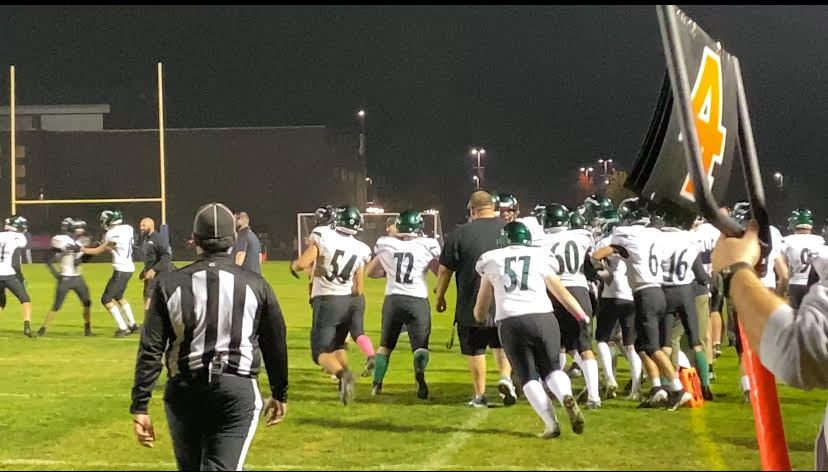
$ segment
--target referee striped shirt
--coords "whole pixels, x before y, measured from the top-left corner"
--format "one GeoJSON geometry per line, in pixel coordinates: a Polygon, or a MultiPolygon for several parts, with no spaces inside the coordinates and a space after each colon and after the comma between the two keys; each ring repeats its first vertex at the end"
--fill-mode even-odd
{"type": "Polygon", "coordinates": [[[272,288],[261,276],[234,264],[229,254],[204,254],[198,261],[177,271],[158,274],[157,283],[143,329],[137,358],[131,408],[131,413],[145,413],[155,384],[162,368],[161,356],[165,354],[169,378],[203,374],[215,356],[219,356],[224,364],[224,373],[241,377],[254,378],[259,374],[263,356],[273,397],[282,402],[286,401],[288,386],[286,332],[285,322],[272,288]]]}

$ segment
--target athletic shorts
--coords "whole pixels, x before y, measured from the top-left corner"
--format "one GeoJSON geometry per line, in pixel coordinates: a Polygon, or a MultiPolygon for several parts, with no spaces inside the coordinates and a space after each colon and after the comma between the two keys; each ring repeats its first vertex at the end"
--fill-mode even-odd
{"type": "Polygon", "coordinates": [[[600,342],[608,342],[613,339],[616,327],[620,324],[623,340],[623,345],[629,346],[634,344],[636,336],[635,325],[636,313],[634,301],[612,298],[601,298],[597,315],[596,340],[600,342]]]}
{"type": "Polygon", "coordinates": [[[519,380],[520,385],[525,385],[528,381],[543,379],[555,370],[559,370],[560,332],[556,318],[552,312],[542,314],[530,314],[505,318],[498,323],[498,331],[501,342],[514,372],[519,380]]]}
{"type": "Polygon", "coordinates": [[[688,341],[691,347],[701,346],[699,328],[698,315],[696,307],[695,296],[695,292],[692,284],[677,286],[664,286],[663,289],[667,306],[666,313],[676,315],[681,322],[688,337],[688,341]]]}
{"type": "Polygon", "coordinates": [[[59,279],[55,294],[55,298],[52,307],[52,311],[59,311],[67,295],[70,291],[74,291],[78,296],[81,302],[84,307],[90,307],[91,305],[89,290],[82,276],[78,275],[79,276],[64,276],[59,279]]]}
{"type": "Polygon", "coordinates": [[[418,349],[428,349],[429,340],[431,331],[431,319],[429,302],[427,298],[421,298],[404,295],[386,295],[382,309],[382,328],[380,345],[392,351],[395,349],[403,326],[407,325],[410,344],[412,352],[418,349]]]}
{"type": "Polygon", "coordinates": [[[457,325],[457,332],[460,343],[461,354],[467,356],[477,356],[485,354],[487,347],[490,347],[494,349],[502,347],[498,334],[498,327],[478,326],[463,326],[457,325]]]}
{"type": "Polygon", "coordinates": [[[10,275],[8,276],[0,276],[0,291],[3,295],[0,301],[0,308],[5,308],[6,303],[5,290],[9,290],[18,300],[21,303],[26,303],[31,301],[26,289],[24,285],[16,275],[10,275]]]}
{"type": "Polygon", "coordinates": [[[650,356],[656,353],[661,347],[670,346],[671,332],[674,325],[674,317],[666,315],[666,301],[662,287],[649,287],[634,292],[634,302],[636,310],[636,336],[635,347],[638,352],[644,351],[650,356]]]}
{"type": "Polygon", "coordinates": [[[807,285],[798,285],[790,284],[789,287],[789,293],[790,305],[794,310],[798,310],[801,304],[802,300],[807,293],[809,289],[807,285]]]}
{"type": "Polygon", "coordinates": [[[584,311],[590,318],[590,324],[580,322],[568,312],[566,308],[553,297],[552,298],[554,311],[560,328],[561,336],[560,344],[568,351],[584,352],[592,349],[592,307],[587,289],[582,287],[566,287],[569,291],[578,302],[584,311]]]}
{"type": "Polygon", "coordinates": [[[111,302],[123,299],[127,285],[133,274],[133,272],[123,272],[115,270],[107,283],[100,301],[105,305],[111,302]]]}
{"type": "Polygon", "coordinates": [[[310,301],[313,309],[313,316],[312,327],[310,335],[312,361],[318,363],[319,354],[328,354],[346,348],[345,341],[351,328],[352,319],[357,313],[362,314],[365,308],[365,301],[363,296],[355,297],[348,295],[340,295],[336,296],[317,296],[310,301]]]}

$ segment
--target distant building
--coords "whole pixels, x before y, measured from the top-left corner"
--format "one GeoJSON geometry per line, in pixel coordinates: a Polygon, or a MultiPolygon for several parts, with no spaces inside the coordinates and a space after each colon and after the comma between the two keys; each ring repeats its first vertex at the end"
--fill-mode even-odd
{"type": "MultiPolygon", "coordinates": [[[[270,250],[269,259],[286,258],[292,256],[296,233],[296,213],[313,210],[322,203],[350,203],[364,209],[366,194],[366,170],[364,158],[359,155],[359,132],[357,128],[346,130],[319,125],[305,126],[166,129],[165,140],[167,175],[167,217],[173,246],[177,257],[186,258],[185,241],[189,236],[193,213],[205,201],[219,201],[249,213],[254,231],[267,234],[264,242],[270,250]]],[[[17,199],[72,199],[157,197],[160,193],[158,129],[116,130],[103,129],[103,116],[109,112],[109,105],[17,106],[17,199]]],[[[18,206],[18,213],[28,216],[33,234],[51,233],[57,230],[62,217],[73,215],[85,218],[92,231],[98,231],[97,214],[105,208],[119,207],[136,230],[141,217],[151,216],[160,221],[160,205],[153,203],[18,206]]],[[[0,107],[0,208],[9,209],[9,107],[0,107]]]]}

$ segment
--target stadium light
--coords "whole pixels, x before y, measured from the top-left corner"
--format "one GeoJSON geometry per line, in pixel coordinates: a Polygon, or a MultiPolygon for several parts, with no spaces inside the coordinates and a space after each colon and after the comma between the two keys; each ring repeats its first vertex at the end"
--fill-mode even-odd
{"type": "Polygon", "coordinates": [[[774,173],[773,177],[777,187],[781,190],[784,186],[784,175],[778,171],[774,173]]]}
{"type": "Polygon", "coordinates": [[[360,118],[364,118],[366,114],[364,110],[360,109],[357,114],[358,117],[360,118]]]}
{"type": "Polygon", "coordinates": [[[475,183],[475,187],[478,191],[480,188],[479,176],[475,175],[471,177],[474,181],[475,183]]]}

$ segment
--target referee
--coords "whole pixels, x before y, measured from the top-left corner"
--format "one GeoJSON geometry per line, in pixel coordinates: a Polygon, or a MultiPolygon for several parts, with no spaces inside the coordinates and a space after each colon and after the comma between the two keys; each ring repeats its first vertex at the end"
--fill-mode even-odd
{"type": "Polygon", "coordinates": [[[144,304],[145,310],[149,310],[149,304],[151,296],[156,284],[156,278],[159,273],[168,272],[175,269],[171,259],[171,248],[169,244],[163,236],[155,230],[155,224],[152,218],[147,217],[141,220],[139,227],[142,235],[141,253],[144,261],[144,267],[139,275],[139,279],[143,280],[144,284],[144,304]]]}
{"type": "Polygon", "coordinates": [[[144,446],[153,447],[155,436],[147,408],[162,367],[161,357],[165,350],[168,379],[164,397],[165,409],[179,470],[241,470],[263,406],[256,378],[261,368],[260,350],[263,356],[272,395],[263,405],[268,426],[280,423],[285,416],[288,384],[288,366],[284,319],[271,287],[261,276],[236,265],[228,253],[236,237],[233,213],[224,204],[210,203],[197,210],[193,225],[193,233],[199,256],[195,262],[179,270],[159,275],[145,323],[137,356],[131,407],[137,439],[144,446]]]}

